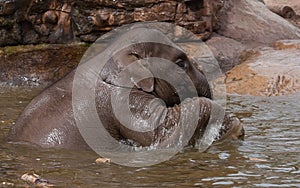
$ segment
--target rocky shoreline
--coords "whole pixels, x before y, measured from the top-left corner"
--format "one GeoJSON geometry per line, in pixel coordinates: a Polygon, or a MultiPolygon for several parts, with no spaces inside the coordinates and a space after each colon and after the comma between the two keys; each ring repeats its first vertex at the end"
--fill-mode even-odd
{"type": "Polygon", "coordinates": [[[227,76],[226,80],[227,92],[244,95],[256,95],[273,96],[290,94],[300,91],[298,75],[300,51],[300,4],[295,0],[291,0],[288,5],[283,1],[264,1],[240,0],[210,1],[206,0],[200,1],[189,0],[183,1],[154,1],[150,0],[140,1],[128,1],[124,0],[114,1],[88,1],[84,4],[80,1],[62,1],[52,0],[48,1],[10,0],[12,1],[2,0],[0,4],[0,47],[0,78],[0,82],[15,85],[46,86],[61,78],[76,67],[85,51],[93,41],[103,34],[121,25],[139,21],[165,21],[174,23],[190,30],[202,39],[214,54],[222,70],[227,76]],[[282,13],[284,7],[290,7],[289,11],[282,13]]]}

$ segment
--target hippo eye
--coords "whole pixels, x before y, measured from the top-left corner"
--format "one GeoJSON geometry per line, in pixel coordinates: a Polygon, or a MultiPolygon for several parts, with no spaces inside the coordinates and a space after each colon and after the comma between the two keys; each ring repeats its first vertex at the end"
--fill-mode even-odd
{"type": "Polygon", "coordinates": [[[180,67],[184,69],[186,69],[186,65],[184,61],[183,60],[179,58],[180,59],[177,59],[175,63],[180,67]]]}

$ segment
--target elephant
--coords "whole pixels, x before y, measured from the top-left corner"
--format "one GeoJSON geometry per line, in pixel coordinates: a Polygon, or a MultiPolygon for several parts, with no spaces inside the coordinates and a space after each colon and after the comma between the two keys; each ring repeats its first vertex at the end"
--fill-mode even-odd
{"type": "MultiPolygon", "coordinates": [[[[189,126],[181,124],[182,111],[186,111],[196,118],[196,123],[186,145],[195,145],[198,139],[202,138],[206,130],[214,103],[212,90],[205,75],[195,64],[180,47],[175,44],[164,34],[156,29],[142,28],[135,28],[115,39],[106,51],[108,58],[99,72],[93,72],[95,105],[96,111],[105,129],[114,140],[129,145],[135,145],[145,147],[151,146],[155,143],[176,142],[174,134],[181,134],[179,127],[189,126]],[[144,126],[155,127],[148,131],[139,131],[124,125],[117,117],[116,111],[123,113],[122,105],[129,109],[130,113],[137,116],[142,120],[152,120],[150,121],[142,121],[144,126]],[[169,81],[156,77],[153,72],[158,71],[163,64],[167,64],[162,72],[170,77],[171,82],[180,82],[178,74],[185,74],[192,84],[191,88],[184,84],[174,87],[169,81]],[[194,114],[187,108],[182,106],[190,104],[199,109],[199,113],[194,114]],[[122,103],[122,91],[127,91],[129,104],[122,103]],[[117,47],[121,45],[124,40],[135,42],[116,51],[117,47]],[[132,71],[125,72],[125,68],[134,64],[132,71]],[[117,103],[121,108],[114,111],[113,106],[117,103]],[[175,66],[176,71],[167,67],[175,66]],[[194,88],[196,93],[188,92],[194,88]]],[[[16,143],[26,143],[44,148],[62,148],[80,150],[91,149],[78,128],[73,106],[74,102],[74,80],[76,76],[76,69],[44,90],[29,103],[8,133],[7,140],[16,143]]],[[[244,130],[238,118],[228,114],[222,115],[225,110],[218,107],[222,112],[221,116],[222,120],[219,130],[219,134],[214,138],[214,142],[228,138],[238,139],[244,135],[244,130]]],[[[143,124],[134,121],[131,126],[139,127],[143,124]]],[[[78,100],[79,106],[85,103],[78,100]]],[[[86,76],[90,74],[84,74],[80,76],[86,76]]]]}

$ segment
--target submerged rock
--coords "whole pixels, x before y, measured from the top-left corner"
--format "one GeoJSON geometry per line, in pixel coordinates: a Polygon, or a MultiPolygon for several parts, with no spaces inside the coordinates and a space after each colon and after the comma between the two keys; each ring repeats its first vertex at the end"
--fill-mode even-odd
{"type": "Polygon", "coordinates": [[[253,95],[274,96],[292,94],[300,91],[300,68],[299,64],[300,60],[300,51],[299,46],[300,40],[296,41],[289,41],[285,40],[274,43],[274,48],[266,48],[257,50],[255,53],[250,54],[246,61],[236,67],[227,73],[226,84],[227,88],[227,92],[239,94],[244,95],[253,95]]]}

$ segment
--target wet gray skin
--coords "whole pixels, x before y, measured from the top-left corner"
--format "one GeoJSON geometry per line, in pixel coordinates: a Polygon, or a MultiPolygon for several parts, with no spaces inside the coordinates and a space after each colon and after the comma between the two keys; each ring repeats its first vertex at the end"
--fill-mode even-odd
{"type": "MultiPolygon", "coordinates": [[[[167,140],[178,131],[179,124],[181,107],[184,104],[192,103],[199,106],[200,112],[194,115],[198,116],[198,123],[193,133],[188,145],[193,145],[203,134],[209,121],[211,109],[212,95],[209,85],[203,73],[192,64],[185,53],[181,50],[165,44],[149,42],[144,42],[131,45],[122,49],[111,57],[102,70],[97,80],[95,97],[97,112],[104,126],[111,136],[117,140],[130,144],[129,140],[140,146],[148,146],[154,143],[159,143],[167,140]],[[181,70],[188,75],[197,91],[197,96],[190,96],[186,95],[184,99],[180,99],[177,93],[172,85],[165,81],[157,78],[148,78],[135,83],[133,88],[128,87],[116,78],[122,68],[132,63],[150,57],[158,57],[172,62],[178,65],[181,70]],[[129,102],[131,112],[145,119],[152,118],[151,124],[156,124],[157,128],[152,131],[142,132],[131,130],[121,124],[115,116],[112,109],[111,94],[120,90],[130,90],[129,102]],[[144,113],[145,109],[153,109],[147,114],[144,113]]],[[[47,88],[31,101],[21,114],[16,123],[11,128],[8,135],[7,140],[12,142],[25,143],[46,148],[89,149],[89,147],[84,140],[77,128],[72,108],[72,91],[75,69],[65,77],[47,88]]],[[[225,115],[223,123],[220,131],[220,136],[216,140],[223,140],[227,138],[237,139],[243,137],[244,131],[238,119],[232,116],[225,115]]],[[[148,38],[154,37],[162,41],[170,42],[168,38],[156,30],[146,29],[137,29],[130,32],[131,34],[135,32],[139,33],[143,30],[148,38]]],[[[169,74],[174,81],[178,78],[175,71],[167,70],[165,74],[169,74]]],[[[118,38],[112,45],[117,45],[115,44],[122,40],[125,35],[118,38]]],[[[181,89],[188,90],[191,88],[187,87],[181,89]]],[[[133,78],[129,74],[127,78],[133,78]]]]}

